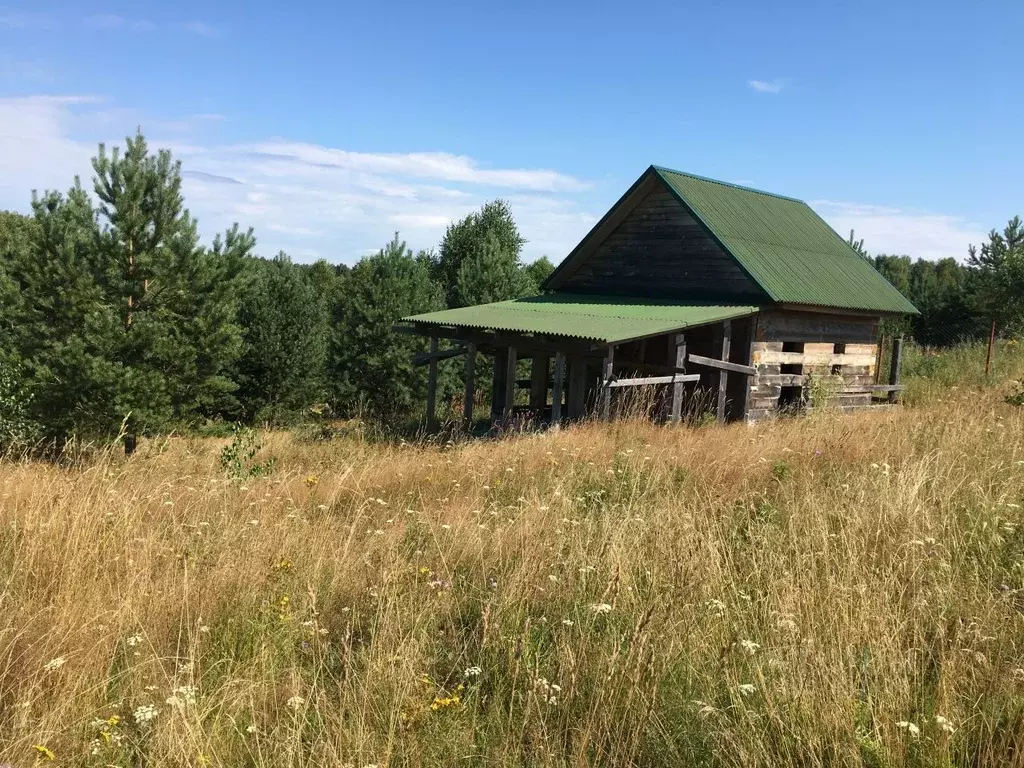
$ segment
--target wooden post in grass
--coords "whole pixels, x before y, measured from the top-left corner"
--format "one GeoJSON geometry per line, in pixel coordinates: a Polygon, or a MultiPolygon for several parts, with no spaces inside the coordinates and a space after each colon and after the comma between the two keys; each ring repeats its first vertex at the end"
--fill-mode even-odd
{"type": "Polygon", "coordinates": [[[433,355],[430,360],[428,366],[426,430],[431,433],[437,430],[436,413],[436,399],[438,364],[436,354],[438,350],[438,338],[431,335],[429,343],[429,352],[433,355]]]}
{"type": "Polygon", "coordinates": [[[545,354],[532,356],[530,407],[534,414],[534,418],[539,420],[543,413],[547,402],[548,375],[549,357],[545,354]]]}
{"type": "Polygon", "coordinates": [[[584,417],[586,393],[586,377],[587,359],[582,356],[574,355],[570,360],[568,395],[568,417],[575,420],[584,417]]]}
{"type": "Polygon", "coordinates": [[[603,360],[601,390],[601,415],[604,420],[610,420],[611,416],[611,384],[613,376],[614,356],[614,345],[609,345],[606,356],[603,360]]]}
{"type": "Polygon", "coordinates": [[[566,358],[564,352],[558,351],[555,355],[554,368],[552,384],[552,396],[551,425],[559,425],[562,415],[563,385],[565,373],[565,364],[566,358]]]}
{"type": "MultiPolygon", "coordinates": [[[[719,372],[719,380],[717,406],[717,420],[724,423],[726,416],[728,373],[725,369],[719,372]]],[[[721,334],[722,334],[720,359],[725,362],[729,361],[731,349],[731,320],[726,320],[722,322],[721,334]]]]}
{"type": "Polygon", "coordinates": [[[463,411],[463,422],[464,428],[467,432],[472,428],[473,422],[473,411],[475,392],[475,365],[477,350],[476,344],[472,342],[467,344],[465,371],[465,383],[463,411]]]}
{"type": "MultiPolygon", "coordinates": [[[[893,338],[893,345],[890,369],[890,383],[893,387],[899,385],[900,377],[900,370],[902,361],[903,343],[903,336],[898,336],[893,338]]],[[[890,403],[895,403],[899,402],[899,390],[894,389],[889,392],[888,399],[890,403]]]]}
{"type": "Polygon", "coordinates": [[[985,368],[985,375],[987,379],[990,376],[993,357],[994,346],[996,330],[996,322],[994,319],[991,324],[987,352],[985,368]]]}
{"type": "Polygon", "coordinates": [[[504,393],[503,418],[506,422],[512,419],[515,400],[517,378],[516,374],[517,362],[517,352],[515,347],[510,346],[507,351],[506,376],[504,393]]]}
{"type": "MultiPolygon", "coordinates": [[[[683,381],[673,384],[671,407],[671,422],[676,425],[681,421],[682,403],[684,392],[684,386],[683,381]]],[[[686,354],[687,350],[686,339],[685,334],[678,334],[674,337],[675,347],[675,367],[685,369],[686,354]]]]}

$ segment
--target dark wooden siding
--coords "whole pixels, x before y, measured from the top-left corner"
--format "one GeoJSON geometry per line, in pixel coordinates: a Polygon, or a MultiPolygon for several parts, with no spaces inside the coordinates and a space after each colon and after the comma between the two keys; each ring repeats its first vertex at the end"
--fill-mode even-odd
{"type": "Polygon", "coordinates": [[[558,287],[567,292],[716,301],[764,301],[766,296],[742,271],[733,259],[721,249],[689,212],[666,187],[658,184],[558,287]]]}

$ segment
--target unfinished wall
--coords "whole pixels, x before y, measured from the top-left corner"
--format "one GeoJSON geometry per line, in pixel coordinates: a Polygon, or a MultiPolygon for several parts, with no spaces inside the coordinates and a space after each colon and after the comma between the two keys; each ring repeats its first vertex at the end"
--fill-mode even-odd
{"type": "Polygon", "coordinates": [[[775,310],[759,314],[752,350],[752,365],[758,369],[751,383],[746,416],[749,421],[764,418],[780,411],[801,409],[812,391],[831,404],[849,410],[872,405],[871,392],[841,393],[841,389],[853,389],[874,383],[878,349],[877,342],[879,317],[775,310]]]}

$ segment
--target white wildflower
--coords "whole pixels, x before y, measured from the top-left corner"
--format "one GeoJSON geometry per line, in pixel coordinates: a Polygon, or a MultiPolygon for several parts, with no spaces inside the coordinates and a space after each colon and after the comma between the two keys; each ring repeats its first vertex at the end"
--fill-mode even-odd
{"type": "Polygon", "coordinates": [[[478,666],[469,666],[464,672],[464,676],[468,678],[472,678],[479,677],[482,673],[482,669],[478,666]]]}
{"type": "Polygon", "coordinates": [[[294,711],[299,710],[305,703],[305,699],[300,696],[296,695],[289,698],[286,703],[286,706],[294,711]]]}
{"type": "Polygon", "coordinates": [[[955,731],[955,729],[951,722],[946,718],[940,715],[935,715],[935,722],[942,731],[951,734],[955,731]]]}
{"type": "Polygon", "coordinates": [[[144,726],[148,724],[156,718],[159,714],[159,710],[152,704],[146,704],[136,708],[133,713],[133,717],[137,724],[144,726]]]}
{"type": "Polygon", "coordinates": [[[605,603],[596,603],[590,605],[589,608],[593,613],[598,614],[607,614],[611,612],[612,608],[611,604],[605,603]]]}
{"type": "Polygon", "coordinates": [[[139,645],[143,642],[143,638],[141,634],[136,634],[127,638],[126,643],[129,647],[134,647],[139,645]]]}
{"type": "Polygon", "coordinates": [[[905,729],[912,738],[918,738],[920,734],[920,730],[919,726],[912,722],[906,721],[900,721],[896,723],[897,728],[905,729]]]}
{"type": "Polygon", "coordinates": [[[742,696],[748,696],[757,691],[756,686],[750,683],[746,683],[738,685],[738,690],[742,696]]]}
{"type": "Polygon", "coordinates": [[[740,640],[740,645],[744,652],[749,655],[754,655],[762,647],[757,643],[748,639],[740,640]]]}
{"type": "Polygon", "coordinates": [[[45,672],[50,673],[54,672],[61,668],[66,662],[66,658],[62,656],[58,656],[47,662],[43,667],[45,672]]]}
{"type": "Polygon", "coordinates": [[[723,615],[727,605],[722,601],[718,599],[711,599],[705,603],[705,607],[709,612],[719,616],[723,615]]]}

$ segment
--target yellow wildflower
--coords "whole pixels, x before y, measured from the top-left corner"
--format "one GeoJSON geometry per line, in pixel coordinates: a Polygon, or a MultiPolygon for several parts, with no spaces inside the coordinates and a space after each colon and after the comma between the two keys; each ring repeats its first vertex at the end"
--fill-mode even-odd
{"type": "Polygon", "coordinates": [[[34,744],[33,748],[40,756],[46,759],[51,761],[55,760],[55,755],[49,748],[44,745],[38,744],[34,744]]]}

